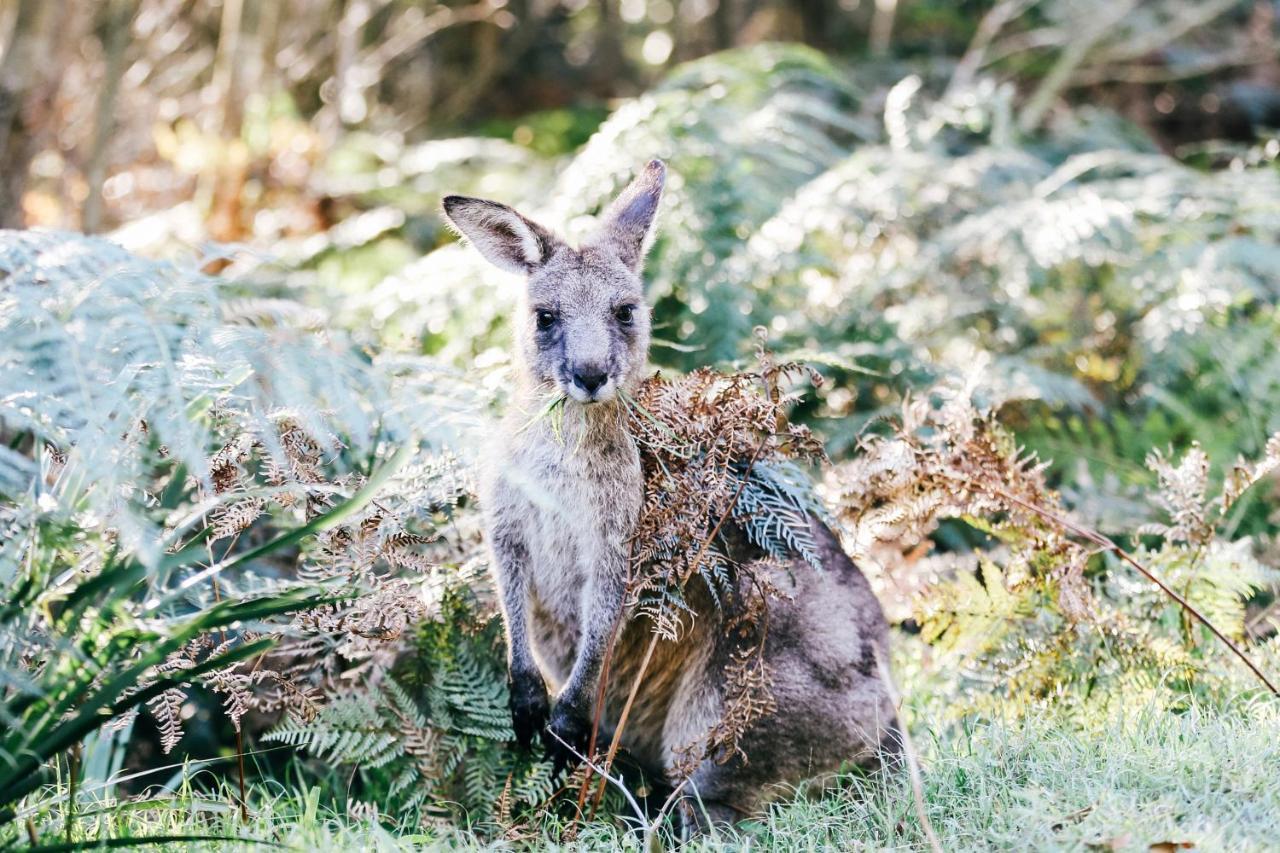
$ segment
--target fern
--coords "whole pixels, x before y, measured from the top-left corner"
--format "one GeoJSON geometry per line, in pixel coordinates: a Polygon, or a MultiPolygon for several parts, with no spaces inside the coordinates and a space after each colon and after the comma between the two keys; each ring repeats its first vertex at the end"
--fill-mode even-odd
{"type": "MultiPolygon", "coordinates": [[[[1096,545],[1106,541],[1084,533],[1045,481],[1046,466],[1026,454],[991,416],[975,409],[964,388],[944,387],[909,404],[891,434],[866,437],[862,456],[837,468],[827,479],[840,515],[863,554],[875,559],[894,587],[905,586],[918,596],[910,605],[925,640],[960,669],[956,710],[994,710],[996,701],[1005,702],[1004,713],[1021,712],[1050,697],[1069,712],[1132,700],[1134,691],[1171,701],[1189,688],[1211,691],[1231,682],[1211,660],[1224,652],[1211,635],[1149,580],[1134,574],[1105,548],[1101,557],[1086,550],[1080,539],[1096,545]],[[942,519],[960,520],[984,536],[973,540],[971,559],[919,556],[935,546],[942,519]]],[[[1148,460],[1160,483],[1151,499],[1168,520],[1144,529],[1160,543],[1136,550],[1134,559],[1180,594],[1221,631],[1244,639],[1246,604],[1260,590],[1280,577],[1257,559],[1256,544],[1248,537],[1233,538],[1220,530],[1226,511],[1275,461],[1268,455],[1252,464],[1240,462],[1224,494],[1211,497],[1208,457],[1195,445],[1179,459],[1153,453],[1148,460]]]]}
{"type": "Polygon", "coordinates": [[[490,740],[505,741],[512,739],[513,735],[502,673],[495,671],[491,663],[482,663],[468,645],[463,645],[434,672],[428,692],[428,701],[435,719],[441,720],[449,730],[490,740]]]}
{"type": "MultiPolygon", "coordinates": [[[[59,712],[25,723],[24,714],[93,690],[119,689],[123,672],[131,674],[124,694],[103,699],[94,728],[130,713],[129,697],[150,701],[167,752],[181,740],[187,684],[197,681],[219,695],[236,729],[250,710],[289,715],[281,730],[288,743],[310,743],[322,756],[353,756],[370,768],[390,767],[407,756],[399,731],[362,723],[383,695],[373,689],[429,609],[421,587],[447,561],[462,564],[472,557],[474,519],[457,517],[470,498],[469,439],[485,415],[470,406],[468,381],[427,386],[431,363],[402,357],[382,367],[354,352],[339,333],[317,331],[313,312],[243,296],[248,286],[201,274],[191,265],[144,260],[100,239],[70,235],[2,232],[0,236],[0,435],[5,443],[0,508],[0,586],[25,630],[0,633],[0,684],[39,683],[38,704],[7,686],[0,690],[7,718],[21,723],[2,749],[23,756],[14,772],[44,750],[42,738],[83,722],[59,712]],[[301,585],[288,574],[296,566],[299,579],[324,582],[325,591],[301,585]],[[416,464],[394,471],[415,447],[421,451],[416,464]],[[217,641],[198,627],[220,627],[217,641]],[[432,431],[419,448],[417,430],[432,431]]],[[[498,735],[492,690],[487,708],[468,719],[473,732],[498,735]]],[[[41,767],[23,771],[22,785],[39,784],[41,767]]]]}
{"type": "MultiPolygon", "coordinates": [[[[1144,537],[1137,555],[1231,635],[1243,636],[1249,599],[1277,581],[1261,554],[1274,523],[1262,482],[1277,470],[1280,397],[1276,348],[1280,178],[1265,157],[1244,156],[1236,169],[1194,170],[1093,111],[1066,113],[1043,134],[1014,138],[1015,89],[980,80],[941,94],[932,80],[907,78],[882,99],[815,52],[766,44],[681,66],[656,90],[622,105],[580,152],[552,161],[494,140],[439,140],[399,151],[350,140],[373,172],[317,178],[369,208],[315,239],[274,246],[286,272],[228,255],[262,281],[201,274],[202,261],[148,261],[104,240],[64,234],[0,233],[0,588],[15,620],[0,632],[0,695],[8,708],[94,686],[147,658],[146,644],[265,594],[287,597],[296,613],[231,620],[227,666],[193,679],[217,691],[237,725],[249,706],[280,719],[272,736],[325,762],[358,765],[381,810],[507,825],[541,809],[555,790],[547,766],[511,751],[500,639],[478,542],[470,468],[503,385],[507,314],[517,291],[451,244],[417,256],[445,238],[431,210],[443,188],[498,195],[578,237],[640,159],[667,156],[674,174],[651,264],[659,362],[679,372],[647,388],[633,426],[646,452],[646,505],[638,561],[658,568],[633,591],[639,611],[670,635],[694,609],[685,585],[695,573],[718,611],[737,607],[739,568],[710,530],[725,512],[767,556],[820,562],[808,521],[825,515],[792,457],[821,460],[817,429],[840,459],[827,484],[851,543],[900,620],[913,615],[936,651],[960,672],[956,711],[1138,696],[1225,684],[1208,639],[1162,597],[1057,529],[971,487],[977,481],[1144,537]],[[779,393],[774,368],[730,375],[697,369],[747,357],[758,323],[781,349],[821,368],[795,396],[779,393]],[[92,603],[77,637],[57,617],[71,590],[127,574],[131,583],[92,603]],[[398,447],[418,455],[359,506],[349,504],[398,447]],[[329,297],[331,312],[279,298],[278,275],[299,291],[329,297]],[[271,640],[280,644],[250,669],[231,657],[271,640]],[[322,587],[335,600],[303,607],[298,583],[322,587]],[[136,636],[147,639],[106,660],[97,651],[136,636]],[[944,394],[907,394],[942,379],[944,394]],[[1060,460],[1048,468],[1018,443],[1060,460]]],[[[731,755],[739,732],[769,705],[769,672],[735,660],[733,711],[712,745],[731,755]]],[[[183,680],[151,700],[168,748],[180,739],[183,680]]],[[[203,667],[216,647],[182,643],[172,663],[203,667]]],[[[169,685],[159,664],[138,675],[138,690],[169,685]]]]}
{"type": "MultiPolygon", "coordinates": [[[[806,402],[800,415],[827,432],[833,454],[846,453],[862,427],[905,391],[981,364],[989,400],[1052,413],[1029,426],[1035,446],[1058,445],[1059,477],[1075,477],[1065,460],[1107,450],[1138,471],[1102,497],[1121,503],[1149,484],[1139,465],[1151,447],[1115,443],[1092,448],[1063,431],[1047,436],[1057,415],[1094,419],[1104,410],[1141,425],[1169,399],[1200,398],[1210,412],[1250,412],[1228,431],[1194,415],[1203,405],[1166,412],[1179,444],[1198,434],[1217,465],[1260,450],[1260,442],[1278,427],[1262,413],[1280,411],[1280,389],[1272,382],[1279,250],[1275,239],[1280,181],[1264,157],[1241,157],[1239,169],[1199,171],[1161,154],[1138,133],[1091,109],[1069,114],[1040,136],[1016,139],[1010,121],[1018,111],[1016,89],[979,79],[940,94],[932,79],[909,78],[893,89],[882,118],[869,116],[858,80],[806,50],[768,46],[713,56],[677,70],[665,85],[619,109],[562,169],[564,176],[548,194],[543,183],[503,197],[578,235],[639,159],[666,155],[680,180],[664,202],[664,229],[650,263],[660,363],[686,370],[747,355],[752,325],[768,325],[781,352],[817,351],[830,381],[806,402]]],[[[368,297],[430,351],[467,363],[500,345],[514,294],[505,281],[448,245],[392,278],[368,297]],[[459,278],[478,283],[474,293],[448,286],[459,278]]]]}
{"type": "Polygon", "coordinates": [[[404,747],[396,732],[380,722],[377,710],[366,697],[335,701],[323,708],[314,720],[306,723],[288,722],[265,735],[265,739],[281,742],[296,747],[304,746],[322,760],[380,767],[404,755],[404,747]]]}
{"type": "Polygon", "coordinates": [[[751,540],[773,557],[785,561],[798,554],[817,571],[825,570],[809,525],[811,516],[827,521],[827,512],[816,496],[810,479],[792,462],[783,460],[776,462],[756,463],[733,509],[733,518],[741,524],[751,540]]]}
{"type": "Polygon", "coordinates": [[[322,760],[356,767],[387,793],[382,807],[403,814],[420,814],[423,819],[468,817],[481,825],[514,820],[513,811],[523,812],[542,807],[554,792],[549,765],[534,761],[512,749],[505,667],[495,621],[477,633],[470,631],[477,614],[472,592],[455,584],[444,592],[440,612],[421,626],[411,646],[413,653],[359,696],[334,699],[311,723],[283,723],[265,737],[300,748],[322,760]]]}

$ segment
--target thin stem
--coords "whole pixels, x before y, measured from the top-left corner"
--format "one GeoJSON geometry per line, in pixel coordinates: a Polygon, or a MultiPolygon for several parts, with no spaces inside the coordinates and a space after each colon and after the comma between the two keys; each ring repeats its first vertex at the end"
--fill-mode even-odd
{"type": "Polygon", "coordinates": [[[77,741],[69,751],[68,762],[68,778],[69,796],[66,810],[65,833],[67,843],[71,845],[76,811],[77,785],[80,770],[81,744],[77,741]]]}
{"type": "Polygon", "coordinates": [[[237,763],[240,809],[242,823],[248,824],[250,819],[247,803],[246,785],[245,754],[242,729],[236,728],[236,734],[237,763]]]}
{"type": "Polygon", "coordinates": [[[1114,25],[1125,17],[1136,4],[1136,0],[1127,0],[1119,3],[1071,38],[1039,85],[1029,98],[1018,119],[1018,128],[1024,133],[1029,134],[1036,131],[1060,92],[1068,86],[1073,75],[1095,47],[1109,35],[1113,35],[1114,25]]]}
{"type": "Polygon", "coordinates": [[[1002,29],[1015,17],[1034,4],[1038,0],[1001,0],[989,11],[981,19],[971,43],[956,66],[947,87],[948,94],[971,84],[978,70],[982,66],[986,53],[992,42],[1002,29]]]}
{"type": "MultiPolygon", "coordinates": [[[[761,438],[748,463],[741,479],[726,508],[709,534],[704,540],[687,573],[682,585],[695,575],[712,544],[735,507],[749,479],[752,469],[768,442],[770,436],[766,435],[761,438]]],[[[653,657],[660,635],[655,631],[652,635],[618,722],[604,765],[606,769],[610,769],[620,743],[630,711],[638,694],[641,684],[653,657]]],[[[602,799],[606,784],[602,781],[592,806],[592,818],[602,799]]]]}
{"type": "MultiPolygon", "coordinates": [[[[625,704],[620,715],[618,725],[606,756],[604,766],[606,770],[611,769],[626,723],[644,677],[650,664],[659,639],[659,633],[653,632],[647,648],[625,704]]],[[[594,799],[589,820],[593,820],[596,812],[602,800],[608,778],[607,773],[600,773],[603,779],[594,799]]]]}
{"type": "Polygon", "coordinates": [[[585,764],[589,772],[594,772],[601,776],[602,784],[609,783],[617,786],[637,816],[639,823],[645,827],[645,850],[662,850],[661,846],[657,844],[657,831],[667,813],[683,794],[683,789],[690,783],[687,778],[675,786],[651,821],[646,819],[645,813],[620,777],[610,776],[606,769],[595,764],[592,758],[579,752],[556,733],[550,732],[551,736],[561,743],[565,748],[585,764]]]}
{"type": "Polygon", "coordinates": [[[935,832],[926,810],[919,762],[909,730],[901,718],[902,699],[893,680],[881,650],[875,649],[875,661],[882,682],[897,713],[897,719],[899,739],[907,765],[909,778],[912,789],[915,810],[922,829],[934,853],[943,853],[943,848],[935,832]]]}
{"type": "MultiPolygon", "coordinates": [[[[596,748],[605,700],[612,659],[622,622],[625,617],[624,611],[620,610],[615,619],[603,660],[596,693],[593,721],[588,747],[589,754],[594,758],[596,754],[596,748]]],[[[579,790],[577,805],[577,814],[580,819],[584,811],[594,768],[589,762],[579,790]]],[[[635,545],[633,539],[629,545],[629,567],[634,560],[635,545]]],[[[622,398],[625,403],[631,398],[623,391],[622,398]]],[[[598,799],[592,804],[592,818],[598,803],[598,799]]]]}
{"type": "MultiPolygon", "coordinates": [[[[617,633],[622,617],[620,613],[610,634],[610,641],[606,648],[602,664],[596,693],[592,727],[587,750],[588,754],[594,757],[596,753],[596,747],[605,699],[606,688],[610,670],[612,657],[617,639],[617,633]]],[[[577,812],[580,817],[584,810],[594,768],[589,762],[579,790],[577,805],[577,812]]]]}
{"type": "Polygon", "coordinates": [[[548,733],[553,737],[567,750],[575,756],[589,768],[602,777],[602,784],[611,783],[618,787],[642,824],[646,823],[644,812],[621,779],[610,776],[605,768],[595,765],[591,758],[582,754],[553,730],[547,729],[548,733]]]}
{"type": "MultiPolygon", "coordinates": [[[[235,733],[237,757],[237,770],[239,794],[239,804],[242,823],[248,824],[250,817],[247,806],[245,757],[242,728],[237,723],[235,733]]],[[[227,546],[222,557],[222,561],[226,560],[240,537],[240,532],[236,532],[227,546]]],[[[222,601],[218,579],[216,575],[211,578],[214,597],[216,602],[222,601]]],[[[225,645],[227,640],[225,628],[220,628],[220,642],[225,645]]],[[[209,558],[212,562],[212,543],[208,543],[209,558]]],[[[265,655],[265,651],[258,659],[259,664],[265,655]]]]}
{"type": "Polygon", "coordinates": [[[1204,626],[1236,655],[1266,686],[1275,695],[1280,696],[1280,691],[1253,661],[1229,638],[1182,596],[1168,586],[1153,573],[1108,537],[1099,532],[1074,523],[1058,514],[1017,497],[996,487],[969,480],[970,487],[993,495],[1037,514],[1082,538],[1089,540],[1104,550],[1110,551],[1154,584],[1165,594],[1204,626]]]}

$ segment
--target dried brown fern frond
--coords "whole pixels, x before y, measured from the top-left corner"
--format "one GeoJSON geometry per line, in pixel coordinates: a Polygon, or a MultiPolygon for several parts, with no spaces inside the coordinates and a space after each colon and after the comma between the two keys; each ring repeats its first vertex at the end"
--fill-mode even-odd
{"type": "Polygon", "coordinates": [[[260,497],[249,497],[219,507],[210,514],[211,540],[216,541],[234,536],[249,528],[266,511],[267,501],[260,497]]]}
{"type": "Polygon", "coordinates": [[[931,394],[905,400],[899,422],[889,434],[863,437],[858,456],[829,470],[824,487],[845,527],[850,531],[855,558],[876,557],[891,573],[898,568],[908,575],[919,570],[912,558],[943,518],[964,518],[990,534],[1008,549],[1006,580],[1014,587],[1050,578],[1057,584],[1063,611],[1076,621],[1091,613],[1089,588],[1081,581],[1088,551],[1038,509],[1064,517],[1067,513],[1059,495],[1045,483],[1043,462],[1024,452],[993,415],[981,413],[971,406],[966,388],[941,387],[931,394]]]}
{"type": "MultiPolygon", "coordinates": [[[[789,422],[789,409],[796,399],[780,390],[787,378],[801,373],[817,385],[821,376],[796,363],[776,364],[762,349],[757,370],[726,374],[705,368],[671,380],[657,375],[641,384],[633,396],[625,396],[628,428],[639,447],[645,486],[641,512],[633,535],[631,596],[634,604],[648,599],[647,611],[665,635],[675,636],[681,623],[682,589],[694,575],[702,574],[713,594],[727,590],[731,558],[717,536],[717,526],[736,513],[745,521],[740,505],[745,486],[772,486],[763,473],[767,465],[825,460],[822,444],[807,427],[789,422]]],[[[768,519],[796,539],[806,538],[810,504],[805,483],[791,497],[790,517],[768,519]]]]}
{"type": "Polygon", "coordinates": [[[1214,536],[1214,520],[1210,517],[1207,494],[1210,465],[1208,457],[1197,442],[1193,442],[1177,465],[1157,449],[1147,456],[1146,465],[1157,475],[1158,488],[1153,495],[1154,502],[1166,512],[1171,520],[1170,524],[1155,523],[1142,526],[1137,532],[1162,536],[1173,542],[1180,542],[1201,546],[1207,544],[1214,536]]]}
{"type": "MultiPolygon", "coordinates": [[[[447,541],[439,536],[439,527],[470,494],[470,482],[457,459],[448,454],[428,457],[402,470],[383,492],[345,520],[316,534],[294,559],[296,575],[270,584],[301,582],[323,588],[327,602],[294,613],[289,621],[250,631],[194,641],[167,662],[165,666],[188,668],[235,645],[268,636],[277,642],[269,654],[201,676],[198,681],[223,698],[225,710],[237,731],[249,710],[306,723],[334,699],[373,689],[405,653],[413,628],[434,614],[428,583],[440,574],[442,563],[459,561],[479,546],[476,538],[447,541]]],[[[210,459],[212,493],[225,501],[209,514],[209,541],[229,540],[224,554],[232,555],[243,534],[254,535],[250,528],[259,523],[268,529],[282,518],[312,518],[338,496],[357,492],[366,482],[360,474],[335,472],[326,454],[342,446],[334,436],[308,433],[309,419],[283,409],[267,419],[239,429],[210,459]]],[[[173,691],[152,702],[152,712],[160,722],[166,750],[182,737],[181,691],[173,691]]],[[[197,482],[197,495],[213,496],[197,482]]],[[[219,598],[216,580],[209,591],[219,598]]]]}
{"type": "Polygon", "coordinates": [[[1228,474],[1218,501],[1221,516],[1225,516],[1244,492],[1267,476],[1280,470],[1280,433],[1276,433],[1269,438],[1265,445],[1263,457],[1254,464],[1240,458],[1228,474]]]}
{"type": "MultiPolygon", "coordinates": [[[[251,687],[256,678],[267,678],[267,673],[244,672],[240,664],[225,669],[212,671],[201,676],[196,680],[212,691],[225,696],[225,709],[236,730],[240,731],[240,720],[251,709],[253,702],[251,687]]],[[[216,645],[210,636],[200,636],[169,655],[166,660],[138,682],[135,689],[140,690],[155,682],[158,678],[194,668],[204,660],[223,655],[243,638],[225,639],[216,645]]],[[[183,736],[184,706],[188,697],[188,687],[178,686],[167,689],[146,704],[159,728],[162,748],[167,755],[177,745],[183,736]]]]}
{"type": "MultiPolygon", "coordinates": [[[[736,756],[746,762],[747,756],[740,746],[741,737],[755,722],[774,713],[777,707],[772,688],[772,676],[768,664],[757,647],[737,651],[726,667],[725,674],[724,712],[715,726],[708,732],[700,749],[690,755],[710,757],[719,763],[725,763],[736,756]]],[[[696,762],[685,770],[689,772],[696,768],[696,762]]]]}
{"type": "MultiPolygon", "coordinates": [[[[929,641],[970,654],[994,654],[1009,688],[1035,695],[1050,690],[1048,678],[1073,678],[1067,648],[1079,622],[1104,636],[1135,635],[1139,621],[1132,616],[1137,600],[1100,599],[1085,573],[1094,555],[1109,554],[1150,581],[1159,594],[1137,610],[1154,623],[1161,605],[1171,601],[1184,613],[1184,643],[1194,648],[1191,624],[1198,621],[1243,661],[1274,693],[1272,683],[1229,636],[1242,634],[1243,599],[1262,577],[1240,557],[1211,557],[1224,554],[1210,510],[1208,457],[1194,443],[1178,463],[1154,452],[1147,461],[1159,480],[1152,500],[1170,522],[1147,525],[1138,531],[1163,537],[1160,550],[1132,555],[1106,536],[1074,520],[1058,494],[1046,484],[1043,464],[1023,451],[991,412],[975,409],[967,386],[944,385],[925,396],[905,401],[900,420],[886,433],[862,438],[859,457],[830,471],[825,486],[852,540],[855,557],[876,559],[892,585],[913,590],[916,614],[929,641]],[[938,577],[938,560],[920,558],[931,548],[930,538],[944,519],[960,519],[997,541],[978,548],[979,565],[938,577]]],[[[1280,465],[1279,442],[1258,465],[1238,464],[1216,503],[1228,508],[1244,489],[1280,465]]]]}
{"type": "Polygon", "coordinates": [[[769,674],[761,653],[766,638],[768,602],[782,593],[769,581],[768,569],[800,555],[822,570],[810,528],[810,516],[825,513],[796,463],[825,460],[823,446],[807,427],[789,422],[789,410],[796,399],[782,389],[789,378],[799,375],[818,385],[822,377],[801,364],[775,362],[761,345],[756,370],[725,374],[703,368],[673,379],[654,376],[624,398],[628,429],[639,447],[644,478],[644,500],[633,537],[629,601],[633,613],[646,618],[653,633],[651,644],[680,637],[693,618],[715,618],[721,629],[741,635],[744,653],[730,662],[726,675],[729,686],[723,718],[704,736],[684,747],[684,766],[691,768],[708,756],[724,761],[739,753],[738,741],[751,724],[774,709],[769,674]],[[717,613],[700,613],[688,587],[695,578],[701,581],[717,613]]]}

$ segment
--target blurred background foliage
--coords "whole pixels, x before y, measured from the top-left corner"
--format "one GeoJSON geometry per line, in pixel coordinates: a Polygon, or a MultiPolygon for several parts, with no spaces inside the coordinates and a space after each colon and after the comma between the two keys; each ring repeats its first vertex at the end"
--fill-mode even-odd
{"type": "Polygon", "coordinates": [[[0,145],[6,165],[0,214],[6,224],[111,231],[126,247],[159,256],[214,241],[246,244],[288,291],[368,343],[420,351],[462,365],[500,366],[509,285],[458,251],[435,213],[443,191],[495,195],[578,234],[639,161],[665,156],[675,175],[650,276],[657,309],[657,364],[678,368],[730,362],[748,352],[749,329],[764,323],[781,349],[822,354],[836,380],[809,404],[838,451],[905,388],[987,353],[999,395],[1026,400],[1024,436],[1039,450],[1091,445],[1094,477],[1119,473],[1117,488],[1142,480],[1145,446],[1185,442],[1207,418],[1228,423],[1207,448],[1218,464],[1257,450],[1276,426],[1273,353],[1275,193],[1280,74],[1275,2],[818,0],[733,0],[433,3],[374,0],[7,2],[0,14],[0,145]]]}
{"type": "MultiPolygon", "coordinates": [[[[498,198],[575,237],[648,158],[666,158],[672,171],[647,276],[655,309],[654,366],[670,373],[743,364],[762,325],[777,356],[814,364],[827,381],[805,389],[798,412],[841,462],[912,394],[959,377],[1025,448],[1052,462],[1047,479],[1081,520],[1155,548],[1139,529],[1160,515],[1147,498],[1160,480],[1147,455],[1199,443],[1216,489],[1238,457],[1259,458],[1280,428],[1280,2],[1264,0],[494,0],[438,3],[396,0],[3,0],[0,12],[0,225],[102,233],[117,245],[25,235],[0,255],[6,280],[56,286],[6,291],[0,360],[40,382],[0,384],[0,495],[96,460],[115,460],[41,504],[37,487],[0,520],[41,534],[0,548],[0,582],[12,583],[39,553],[57,578],[90,550],[114,570],[117,545],[155,572],[175,518],[212,489],[212,454],[251,434],[280,463],[281,410],[324,444],[323,476],[305,485],[348,495],[410,434],[422,459],[467,458],[509,384],[506,324],[516,284],[473,258],[444,228],[436,210],[446,191],[498,198]],[[54,320],[94,332],[77,347],[49,331],[54,320]],[[122,410],[146,419],[153,437],[115,429],[122,410]],[[117,377],[172,360],[180,369],[117,377]],[[41,447],[79,448],[69,461],[41,447]]],[[[494,625],[457,628],[492,612],[477,567],[475,517],[456,495],[431,512],[396,510],[394,534],[435,537],[425,556],[454,572],[404,646],[430,666],[362,647],[352,660],[363,692],[322,719],[335,740],[317,744],[312,720],[277,729],[276,738],[374,764],[370,790],[445,794],[490,816],[512,806],[503,780],[528,804],[547,793],[546,770],[516,762],[505,748],[494,625]],[[378,696],[376,729],[352,709],[378,696]],[[341,740],[343,721],[366,726],[366,740],[341,740]]],[[[1235,634],[1266,640],[1275,634],[1280,499],[1273,479],[1246,493],[1222,523],[1231,547],[1212,551],[1215,578],[1244,577],[1226,605],[1235,634]]],[[[968,555],[986,539],[975,527],[943,521],[921,551],[887,560],[883,570],[938,577],[924,553],[968,555]]],[[[326,516],[282,501],[225,546],[245,552],[326,516]]],[[[292,592],[293,539],[283,555],[259,554],[235,593],[292,592]]],[[[877,577],[894,623],[913,629],[915,577],[877,577]]],[[[167,589],[168,576],[152,580],[212,625],[215,590],[167,589]]],[[[392,481],[408,495],[430,494],[441,475],[416,471],[392,481]]],[[[229,730],[208,737],[207,697],[188,736],[225,752],[229,730]]],[[[138,767],[155,765],[158,734],[142,730],[130,754],[138,767]]],[[[115,610],[99,620],[103,637],[120,631],[115,610]]],[[[308,683],[327,691],[336,673],[313,672],[308,683]]]]}

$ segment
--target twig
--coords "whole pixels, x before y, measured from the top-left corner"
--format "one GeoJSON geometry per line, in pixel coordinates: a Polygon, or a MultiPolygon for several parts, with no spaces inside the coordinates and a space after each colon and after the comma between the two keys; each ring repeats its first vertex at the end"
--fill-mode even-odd
{"type": "Polygon", "coordinates": [[[1054,64],[1028,99],[1018,119],[1019,130],[1028,134],[1036,131],[1059,93],[1069,85],[1072,76],[1097,44],[1103,40],[1113,26],[1132,10],[1136,0],[1116,4],[1109,14],[1103,15],[1083,32],[1073,37],[1066,45],[1054,64]]]}
{"type": "MultiPolygon", "coordinates": [[[[617,726],[605,759],[605,768],[611,768],[617,752],[626,723],[644,677],[650,664],[659,639],[659,634],[653,632],[630,692],[621,712],[617,726]]],[[[589,820],[594,818],[596,812],[602,800],[604,791],[606,787],[605,782],[608,778],[606,774],[600,774],[604,777],[593,801],[589,820]]]]}
{"type": "MultiPolygon", "coordinates": [[[[695,574],[706,554],[736,505],[749,479],[752,469],[768,442],[770,435],[766,435],[761,438],[750,459],[739,483],[726,508],[709,534],[703,542],[700,549],[696,555],[686,576],[686,581],[695,574]]],[[[619,718],[618,725],[606,756],[605,767],[611,768],[630,712],[661,635],[654,631],[619,718]]],[[[603,798],[605,786],[603,780],[592,805],[592,817],[603,798]]]]}
{"type": "MultiPolygon", "coordinates": [[[[617,638],[617,633],[622,617],[621,612],[615,622],[603,659],[596,694],[592,726],[587,750],[590,755],[595,756],[598,736],[604,704],[612,657],[617,638]]],[[[579,790],[577,805],[577,813],[580,817],[584,811],[592,777],[592,767],[589,763],[579,790]]]]}
{"type": "Polygon", "coordinates": [[[1096,85],[1111,82],[1142,84],[1154,84],[1171,82],[1209,75],[1225,69],[1265,64],[1275,60],[1273,53],[1259,50],[1223,53],[1200,61],[1176,67],[1138,64],[1120,65],[1102,65],[1097,68],[1085,68],[1078,73],[1072,83],[1073,87],[1096,85]]]}
{"type": "Polygon", "coordinates": [[[1135,59],[1163,50],[1191,31],[1208,24],[1239,5],[1238,0],[1211,0],[1207,2],[1191,4],[1168,4],[1173,13],[1165,26],[1135,30],[1126,38],[1113,40],[1101,54],[1100,59],[1104,62],[1135,59]]]}
{"type": "Polygon", "coordinates": [[[613,783],[622,793],[638,819],[642,824],[646,823],[643,810],[622,780],[609,775],[605,768],[598,766],[589,758],[577,750],[552,729],[548,728],[547,733],[557,740],[561,745],[586,765],[588,769],[599,775],[604,783],[613,783]]]}
{"type": "Polygon", "coordinates": [[[898,716],[898,728],[899,740],[907,766],[917,817],[928,842],[935,853],[943,853],[943,848],[934,830],[926,810],[919,762],[908,728],[901,719],[902,698],[898,692],[881,650],[877,648],[874,656],[881,679],[898,716]]]}
{"type": "Polygon", "coordinates": [[[611,783],[620,790],[637,816],[638,823],[645,829],[645,850],[655,849],[654,841],[657,831],[668,811],[682,797],[684,787],[689,784],[689,778],[685,779],[675,786],[651,821],[647,820],[644,812],[621,778],[610,775],[605,768],[598,766],[588,757],[580,752],[553,731],[547,731],[570,752],[586,765],[587,769],[601,776],[603,782],[611,783]]]}
{"type": "Polygon", "coordinates": [[[394,31],[375,43],[372,47],[360,55],[353,64],[362,71],[380,76],[387,66],[409,52],[441,30],[461,24],[479,22],[490,20],[504,5],[483,0],[467,6],[453,7],[440,5],[429,14],[410,19],[408,15],[401,16],[394,31]]]}
{"type": "Polygon", "coordinates": [[[1261,610],[1251,618],[1246,621],[1245,629],[1247,633],[1256,638],[1260,638],[1262,633],[1259,627],[1265,622],[1271,621],[1273,628],[1276,626],[1275,620],[1280,602],[1273,602],[1261,610]]]}
{"type": "Polygon", "coordinates": [[[964,88],[971,84],[977,71],[982,65],[988,49],[994,39],[1009,21],[1035,4],[1039,0],[1001,0],[989,11],[981,19],[971,43],[954,69],[947,88],[948,93],[964,88]]]}
{"type": "Polygon", "coordinates": [[[1036,130],[1054,99],[1062,90],[1087,83],[1077,72],[1090,53],[1096,53],[1100,67],[1092,75],[1106,74],[1106,67],[1120,60],[1135,59],[1166,47],[1192,30],[1207,24],[1237,5],[1236,0],[1221,0],[1189,6],[1185,13],[1180,12],[1166,27],[1128,34],[1128,38],[1113,38],[1108,43],[1107,36],[1114,36],[1114,28],[1137,4],[1131,0],[1116,4],[1112,13],[1101,18],[1086,32],[1071,39],[1048,74],[1031,97],[1019,120],[1019,128],[1027,134],[1036,130]]]}
{"type": "Polygon", "coordinates": [[[1051,511],[1015,496],[999,488],[968,479],[970,487],[993,495],[1037,514],[1046,519],[1099,546],[1102,550],[1111,552],[1157,586],[1164,593],[1204,626],[1236,655],[1266,686],[1275,695],[1280,696],[1280,691],[1253,661],[1229,638],[1182,596],[1168,586],[1135,558],[1104,534],[1077,524],[1051,511]]]}

